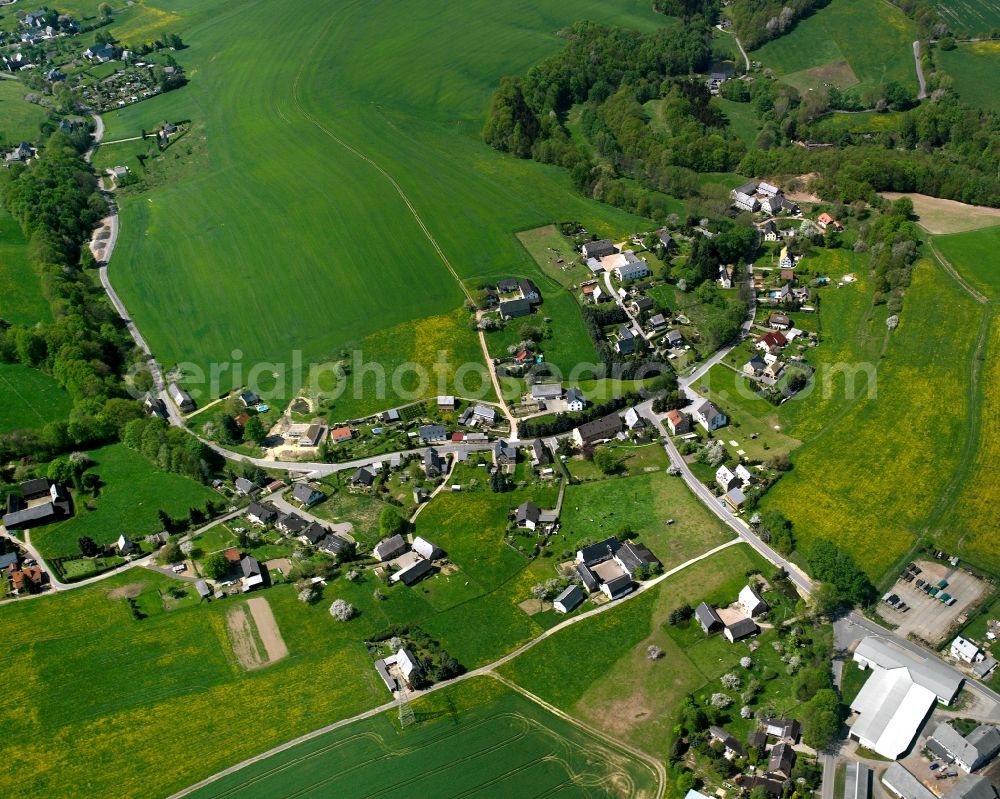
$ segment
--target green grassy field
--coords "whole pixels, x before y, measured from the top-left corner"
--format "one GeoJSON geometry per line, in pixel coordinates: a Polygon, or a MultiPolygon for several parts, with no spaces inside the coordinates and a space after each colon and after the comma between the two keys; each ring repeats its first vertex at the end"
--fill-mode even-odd
{"type": "MultiPolygon", "coordinates": [[[[860,336],[843,341],[837,360],[853,369],[866,363],[876,367],[875,397],[870,393],[867,380],[858,380],[852,401],[845,392],[845,373],[827,389],[821,387],[802,403],[787,431],[807,441],[793,456],[794,469],[763,497],[762,507],[781,509],[795,524],[800,547],[806,549],[815,538],[829,538],[851,553],[872,578],[878,578],[909,550],[933,513],[941,495],[963,458],[962,445],[969,431],[970,407],[969,386],[972,352],[980,321],[980,307],[937,265],[925,257],[917,263],[899,326],[890,337],[881,360],[878,346],[864,351],[885,334],[885,327],[862,312],[854,328],[860,336]],[[936,312],[947,307],[947,325],[934,323],[936,312]]],[[[854,287],[836,290],[845,295],[854,287]]]]}
{"type": "Polygon", "coordinates": [[[261,797],[265,799],[290,799],[294,797],[356,796],[372,792],[387,797],[419,796],[440,799],[452,797],[510,795],[552,795],[562,797],[650,797],[656,794],[657,778],[649,766],[556,716],[497,681],[484,677],[459,684],[413,703],[418,724],[401,730],[392,711],[337,730],[254,764],[191,794],[196,799],[228,797],[261,797]]]}
{"type": "Polygon", "coordinates": [[[39,279],[33,268],[29,257],[27,241],[24,237],[20,227],[4,207],[0,206],[0,318],[14,324],[30,325],[40,321],[51,321],[51,314],[49,305],[42,293],[39,279]]]}
{"type": "MultiPolygon", "coordinates": [[[[502,668],[500,673],[557,707],[649,753],[666,756],[672,740],[677,708],[684,696],[706,688],[748,652],[747,644],[731,645],[717,637],[705,639],[697,625],[683,632],[666,624],[670,611],[686,602],[696,605],[700,600],[729,604],[745,582],[744,572],[767,566],[747,546],[738,544],[664,581],[658,588],[622,605],[615,612],[603,614],[557,633],[502,668]],[[666,655],[652,662],[645,655],[649,645],[658,645],[666,655]]],[[[788,709],[787,690],[780,682],[765,685],[764,698],[788,709]]],[[[765,657],[766,645],[758,649],[756,657],[765,657]]]]}
{"type": "Polygon", "coordinates": [[[831,82],[843,90],[857,85],[862,89],[878,86],[888,81],[896,81],[915,94],[917,86],[912,50],[912,41],[917,38],[914,26],[899,10],[878,0],[839,0],[798,23],[790,33],[773,40],[751,53],[751,57],[773,70],[780,79],[803,91],[831,82]],[[864,20],[863,35],[859,35],[858,20],[864,20]]]}
{"type": "Polygon", "coordinates": [[[984,33],[1000,25],[1000,10],[994,0],[939,0],[936,5],[938,10],[956,32],[973,34],[984,33]]]}
{"type": "Polygon", "coordinates": [[[1000,460],[1000,319],[996,307],[1000,294],[1000,276],[994,256],[1000,243],[1000,228],[991,228],[980,231],[934,238],[935,245],[952,266],[990,302],[983,312],[988,327],[983,336],[978,383],[971,386],[972,400],[978,404],[978,419],[969,421],[978,424],[975,439],[955,478],[954,494],[934,523],[933,530],[938,541],[977,564],[994,571],[1000,570],[1000,557],[996,544],[1000,529],[991,510],[1000,497],[1000,489],[994,475],[996,465],[1000,460]]]}
{"type": "Polygon", "coordinates": [[[30,89],[20,81],[10,80],[0,80],[0,144],[14,145],[22,141],[36,142],[40,132],[40,126],[47,116],[46,110],[38,105],[26,102],[24,96],[30,89]]]}
{"type": "Polygon", "coordinates": [[[54,379],[35,369],[18,364],[0,364],[0,389],[3,399],[0,409],[0,433],[22,428],[34,429],[43,427],[46,423],[67,417],[72,405],[71,400],[54,379]]]}
{"type": "Polygon", "coordinates": [[[97,544],[111,544],[122,534],[137,538],[161,531],[162,526],[158,518],[158,510],[162,509],[172,516],[185,516],[192,506],[202,508],[208,499],[219,498],[216,493],[189,478],[164,471],[138,454],[120,444],[115,444],[88,453],[95,463],[91,470],[99,475],[103,484],[91,510],[86,506],[90,497],[77,492],[74,496],[75,514],[65,521],[32,531],[32,541],[46,557],[79,554],[78,538],[89,535],[97,544]]]}
{"type": "MultiPolygon", "coordinates": [[[[132,135],[167,118],[203,120],[207,138],[207,166],[202,173],[122,203],[122,233],[112,280],[163,363],[229,361],[234,348],[242,351],[244,363],[289,362],[297,349],[305,361],[330,358],[343,347],[361,345],[378,330],[397,329],[403,342],[408,323],[449,313],[464,297],[425,233],[429,232],[459,277],[538,273],[512,233],[560,218],[575,218],[602,232],[629,230],[640,224],[636,219],[576,196],[563,169],[505,158],[482,145],[478,133],[490,93],[501,75],[521,71],[563,45],[554,33],[567,22],[586,17],[650,29],[665,22],[639,0],[621,0],[616,5],[510,2],[499,8],[482,0],[449,8],[445,19],[430,1],[383,8],[377,15],[361,2],[320,10],[302,0],[287,0],[281,11],[288,24],[272,30],[273,6],[220,0],[205,7],[185,2],[172,7],[189,47],[175,55],[193,77],[188,87],[108,115],[108,139],[132,135]],[[462,37],[445,50],[425,47],[427,32],[442,24],[464,31],[462,37]],[[258,55],[263,48],[298,53],[261,69],[258,55]]],[[[452,356],[465,345],[450,339],[443,343],[452,356]]]]}
{"type": "MultiPolygon", "coordinates": [[[[1000,99],[992,89],[992,83],[1000,68],[1000,42],[988,41],[972,43],[961,43],[952,51],[937,50],[937,58],[942,68],[952,77],[956,91],[964,102],[989,111],[1000,112],[1000,99]]],[[[995,24],[1000,24],[1000,10],[998,10],[998,20],[995,24]]]]}

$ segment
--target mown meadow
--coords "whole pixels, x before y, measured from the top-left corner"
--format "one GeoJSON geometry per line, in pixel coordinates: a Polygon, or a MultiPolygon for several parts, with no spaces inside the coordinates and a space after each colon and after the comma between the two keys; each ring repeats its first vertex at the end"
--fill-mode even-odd
{"type": "Polygon", "coordinates": [[[64,418],[69,413],[72,404],[68,396],[53,378],[33,368],[19,364],[0,364],[0,433],[18,429],[33,429],[42,427],[47,423],[64,418]]]}
{"type": "Polygon", "coordinates": [[[28,244],[20,227],[4,207],[0,204],[0,317],[14,324],[32,324],[51,320],[51,312],[48,303],[43,296],[40,281],[32,266],[28,251],[28,244]]]}

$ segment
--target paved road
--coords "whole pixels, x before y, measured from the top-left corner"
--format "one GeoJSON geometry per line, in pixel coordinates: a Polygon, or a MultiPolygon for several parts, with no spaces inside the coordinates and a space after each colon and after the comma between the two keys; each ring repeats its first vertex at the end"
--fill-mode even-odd
{"type": "Polygon", "coordinates": [[[356,541],[351,533],[354,525],[350,523],[336,523],[313,514],[306,509],[292,504],[285,498],[284,493],[270,495],[267,500],[284,514],[293,513],[310,522],[315,522],[337,534],[348,538],[352,542],[356,541]]]}
{"type": "MultiPolygon", "coordinates": [[[[633,600],[660,583],[695,564],[741,542],[737,539],[733,539],[683,563],[644,583],[634,592],[616,601],[604,604],[584,613],[569,618],[552,627],[496,661],[468,672],[454,679],[438,683],[427,689],[407,693],[408,698],[413,699],[475,677],[490,675],[493,671],[526,652],[560,631],[633,600]]],[[[274,755],[348,725],[396,708],[397,701],[393,700],[353,716],[327,725],[246,760],[213,775],[172,795],[169,799],[179,799],[214,782],[274,755]]],[[[602,733],[601,737],[628,751],[638,751],[602,733]]],[[[657,796],[662,796],[665,787],[663,773],[657,796]]],[[[645,761],[649,763],[649,756],[642,753],[645,761]]],[[[581,726],[579,722],[567,716],[574,723],[581,726]]]]}
{"type": "Polygon", "coordinates": [[[915,40],[912,44],[916,73],[919,85],[919,91],[917,97],[918,101],[927,98],[925,78],[923,73],[920,54],[921,52],[920,40],[915,40]]]}

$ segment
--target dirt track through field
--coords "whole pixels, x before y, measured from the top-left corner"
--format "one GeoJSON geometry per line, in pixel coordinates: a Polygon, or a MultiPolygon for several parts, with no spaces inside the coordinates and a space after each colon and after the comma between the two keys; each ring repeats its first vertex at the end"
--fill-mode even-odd
{"type": "Polygon", "coordinates": [[[245,669],[252,670],[262,666],[263,662],[254,637],[246,605],[231,609],[226,618],[227,628],[234,654],[239,662],[245,669]]]}
{"type": "Polygon", "coordinates": [[[249,600],[247,604],[257,628],[258,633],[266,651],[268,663],[272,663],[288,655],[288,649],[282,637],[275,618],[266,598],[262,597],[256,597],[249,600]]]}

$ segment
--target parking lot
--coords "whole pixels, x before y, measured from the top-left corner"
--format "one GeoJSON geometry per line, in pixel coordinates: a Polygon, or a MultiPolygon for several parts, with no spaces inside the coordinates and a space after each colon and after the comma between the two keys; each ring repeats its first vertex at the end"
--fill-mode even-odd
{"type": "Polygon", "coordinates": [[[916,561],[921,571],[911,583],[899,579],[890,590],[910,607],[905,613],[887,606],[884,602],[879,602],[878,613],[883,619],[897,627],[896,632],[903,636],[912,634],[932,644],[938,644],[947,637],[954,626],[958,626],[966,611],[986,594],[987,585],[974,576],[962,570],[951,567],[947,561],[916,561]],[[946,592],[956,599],[955,604],[949,606],[920,590],[917,586],[918,578],[935,585],[942,580],[947,581],[946,592]]]}

